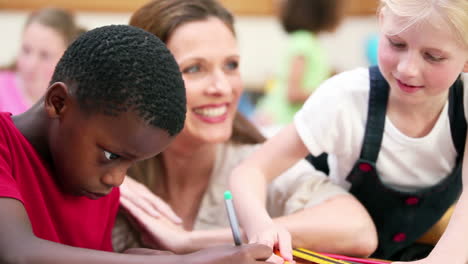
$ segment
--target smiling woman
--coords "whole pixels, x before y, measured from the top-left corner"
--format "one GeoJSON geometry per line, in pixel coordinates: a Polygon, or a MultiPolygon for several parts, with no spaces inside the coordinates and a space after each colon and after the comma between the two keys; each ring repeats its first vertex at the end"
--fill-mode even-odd
{"type": "MultiPolygon", "coordinates": [[[[130,171],[121,189],[121,203],[126,210],[118,217],[113,236],[115,249],[120,251],[130,247],[146,246],[161,248],[180,253],[185,253],[218,244],[233,243],[224,205],[223,193],[228,187],[228,176],[233,168],[259,145],[264,139],[255,127],[237,112],[238,103],[243,87],[239,69],[240,56],[233,25],[233,16],[215,0],[153,0],[135,12],[130,20],[130,24],[144,29],[161,38],[175,57],[183,76],[187,98],[187,116],[183,130],[174,140],[169,147],[156,157],[136,164],[130,171]]],[[[311,167],[306,161],[301,161],[270,185],[264,201],[268,204],[268,212],[293,233],[293,243],[298,246],[327,251],[361,255],[369,254],[372,248],[365,245],[359,248],[355,247],[356,237],[346,231],[349,227],[358,228],[362,225],[372,224],[362,207],[349,195],[328,180],[325,175],[311,167]],[[330,221],[322,209],[324,204],[356,209],[354,214],[348,215],[346,210],[340,212],[349,219],[348,224],[339,226],[330,221]],[[324,238],[341,243],[322,243],[324,238]],[[313,215],[314,221],[309,221],[313,215]]],[[[360,236],[372,241],[372,232],[360,236]]],[[[277,256],[273,256],[271,261],[279,261],[277,256]]],[[[244,241],[253,239],[243,236],[244,241]]]]}

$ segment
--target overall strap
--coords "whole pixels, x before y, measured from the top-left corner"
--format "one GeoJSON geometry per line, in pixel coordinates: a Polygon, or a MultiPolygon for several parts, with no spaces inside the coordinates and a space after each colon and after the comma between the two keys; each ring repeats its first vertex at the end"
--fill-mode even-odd
{"type": "Polygon", "coordinates": [[[458,153],[457,162],[461,162],[463,156],[466,138],[467,126],[464,110],[464,92],[463,83],[460,76],[455,82],[450,89],[449,94],[449,116],[450,124],[452,139],[458,153]]]}
{"type": "Polygon", "coordinates": [[[360,156],[361,159],[369,161],[376,162],[377,160],[382,140],[385,124],[387,104],[389,95],[389,88],[388,84],[380,72],[378,66],[373,66],[369,68],[370,82],[370,87],[367,119],[365,133],[360,156]]]}

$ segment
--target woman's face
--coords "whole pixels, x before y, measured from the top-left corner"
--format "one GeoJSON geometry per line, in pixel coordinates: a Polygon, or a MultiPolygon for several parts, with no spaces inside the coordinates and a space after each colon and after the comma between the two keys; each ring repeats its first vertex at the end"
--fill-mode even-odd
{"type": "Polygon", "coordinates": [[[202,143],[214,143],[223,142],[229,139],[232,133],[233,122],[242,90],[242,84],[239,69],[239,52],[235,37],[228,27],[218,18],[210,18],[206,20],[186,23],[175,30],[167,42],[167,46],[173,54],[181,70],[185,84],[187,99],[187,114],[184,128],[179,137],[184,137],[202,143]]]}
{"type": "Polygon", "coordinates": [[[56,65],[66,48],[65,42],[62,36],[57,32],[51,28],[36,22],[33,22],[26,27],[24,31],[20,50],[17,61],[17,70],[21,81],[27,93],[32,100],[36,100],[44,94],[54,71],[56,65]]]}

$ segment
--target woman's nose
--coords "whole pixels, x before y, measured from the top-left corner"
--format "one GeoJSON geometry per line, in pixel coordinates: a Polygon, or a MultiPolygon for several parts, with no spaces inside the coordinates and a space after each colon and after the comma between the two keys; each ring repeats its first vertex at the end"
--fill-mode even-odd
{"type": "Polygon", "coordinates": [[[221,71],[217,71],[213,73],[212,77],[212,81],[208,90],[209,93],[222,95],[230,93],[232,88],[225,73],[221,71]]]}

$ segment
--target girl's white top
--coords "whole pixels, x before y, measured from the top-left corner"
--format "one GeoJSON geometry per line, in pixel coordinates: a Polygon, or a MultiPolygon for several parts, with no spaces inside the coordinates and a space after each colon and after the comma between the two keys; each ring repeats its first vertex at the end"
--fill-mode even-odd
{"type": "MultiPolygon", "coordinates": [[[[367,117],[369,89],[369,74],[367,68],[361,68],[342,73],[324,82],[306,102],[302,109],[295,116],[294,123],[301,138],[311,153],[317,155],[323,152],[329,153],[330,179],[345,188],[351,187],[346,178],[356,161],[359,157],[361,150],[367,117]]],[[[451,135],[447,102],[430,134],[420,138],[412,138],[405,135],[396,128],[388,117],[386,118],[383,139],[377,162],[377,170],[382,181],[388,186],[405,191],[412,191],[434,185],[450,174],[455,164],[457,153],[451,135]]],[[[464,103],[465,115],[467,118],[468,93],[466,87],[468,79],[467,74],[463,74],[462,79],[464,83],[464,103]]]]}

